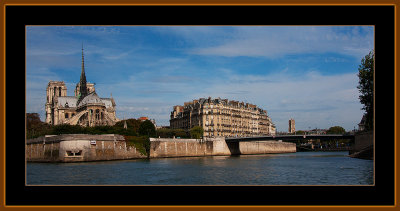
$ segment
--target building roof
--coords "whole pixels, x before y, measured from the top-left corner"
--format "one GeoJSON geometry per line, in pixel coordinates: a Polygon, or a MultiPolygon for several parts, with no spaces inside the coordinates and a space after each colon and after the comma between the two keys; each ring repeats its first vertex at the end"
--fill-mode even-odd
{"type": "Polygon", "coordinates": [[[81,106],[89,104],[105,104],[96,93],[95,91],[90,93],[86,96],[79,102],[78,107],[81,106]]]}
{"type": "Polygon", "coordinates": [[[77,99],[76,97],[72,96],[61,96],[63,97],[58,97],[58,106],[67,107],[76,107],[77,99]]]}
{"type": "Polygon", "coordinates": [[[106,108],[113,107],[113,105],[112,98],[100,98],[103,103],[105,104],[106,108]]]}

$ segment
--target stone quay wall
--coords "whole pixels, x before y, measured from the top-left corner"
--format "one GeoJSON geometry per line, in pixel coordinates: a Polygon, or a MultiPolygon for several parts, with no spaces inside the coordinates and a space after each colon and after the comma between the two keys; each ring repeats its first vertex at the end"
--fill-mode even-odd
{"type": "MultiPolygon", "coordinates": [[[[123,136],[113,134],[107,135],[68,134],[67,134],[63,135],[45,136],[34,139],[27,140],[26,147],[26,160],[32,162],[76,162],[91,161],[118,160],[148,158],[148,156],[142,154],[133,146],[128,146],[123,136]]],[[[231,155],[250,154],[285,153],[289,153],[296,152],[296,144],[276,141],[264,141],[244,142],[226,143],[224,136],[216,138],[192,139],[154,138],[150,138],[150,147],[149,158],[186,157],[217,156],[220,155],[227,156],[231,155]]]]}
{"type": "Polygon", "coordinates": [[[239,146],[240,154],[260,154],[279,153],[295,153],[296,151],[296,144],[294,143],[275,141],[255,141],[253,142],[239,142],[239,146]]]}
{"type": "Polygon", "coordinates": [[[221,137],[219,138],[191,139],[181,139],[159,138],[151,138],[150,158],[173,157],[210,156],[221,155],[259,154],[278,153],[292,153],[296,152],[296,143],[291,143],[275,141],[260,141],[248,142],[226,143],[225,138],[221,137]]]}
{"type": "Polygon", "coordinates": [[[161,138],[150,138],[150,158],[173,157],[180,157],[203,156],[226,155],[231,155],[228,147],[225,142],[225,138],[215,138],[193,139],[183,139],[161,138]]]}
{"type": "Polygon", "coordinates": [[[97,135],[75,134],[64,134],[66,135],[50,136],[45,136],[34,139],[28,140],[26,146],[26,157],[27,161],[38,162],[76,162],[89,161],[112,160],[117,160],[141,158],[147,158],[147,156],[142,154],[133,146],[128,146],[124,140],[123,136],[111,134],[112,135],[97,135]]]}
{"type": "Polygon", "coordinates": [[[360,151],[368,147],[373,146],[373,132],[371,131],[367,131],[369,132],[362,132],[358,134],[355,135],[355,138],[354,151],[360,151]]]}

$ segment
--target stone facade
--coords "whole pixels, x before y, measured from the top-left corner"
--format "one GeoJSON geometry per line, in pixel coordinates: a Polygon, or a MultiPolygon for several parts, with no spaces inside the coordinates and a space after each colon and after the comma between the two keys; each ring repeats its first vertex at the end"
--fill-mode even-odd
{"type": "Polygon", "coordinates": [[[116,104],[113,98],[100,98],[95,91],[95,83],[87,83],[84,66],[83,48],[82,50],[82,68],[80,81],[77,84],[74,92],[75,96],[67,96],[67,87],[63,81],[49,81],[46,91],[47,99],[45,106],[46,114],[46,123],[54,125],[65,124],[87,126],[109,125],[113,125],[119,120],[116,116],[116,104]]]}
{"type": "Polygon", "coordinates": [[[289,127],[288,132],[291,133],[295,133],[295,120],[294,119],[290,119],[289,122],[289,127]]]}
{"type": "Polygon", "coordinates": [[[174,106],[170,116],[170,129],[183,129],[188,130],[196,126],[200,126],[204,128],[204,137],[243,137],[252,136],[275,135],[276,131],[276,127],[272,122],[270,117],[267,115],[267,111],[257,107],[256,105],[231,100],[223,99],[200,98],[200,99],[184,103],[184,106],[174,106]]]}

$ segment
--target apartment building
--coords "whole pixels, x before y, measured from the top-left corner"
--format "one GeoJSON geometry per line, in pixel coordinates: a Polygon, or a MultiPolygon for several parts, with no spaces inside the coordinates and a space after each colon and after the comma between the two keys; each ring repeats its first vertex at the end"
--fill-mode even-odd
{"type": "Polygon", "coordinates": [[[200,126],[204,128],[204,137],[216,137],[220,136],[229,137],[245,137],[252,136],[275,135],[276,131],[276,127],[272,122],[266,111],[252,104],[237,101],[218,98],[214,99],[210,98],[202,98],[189,102],[185,102],[183,106],[178,105],[173,107],[170,118],[170,129],[183,129],[188,130],[196,126],[200,126]]]}

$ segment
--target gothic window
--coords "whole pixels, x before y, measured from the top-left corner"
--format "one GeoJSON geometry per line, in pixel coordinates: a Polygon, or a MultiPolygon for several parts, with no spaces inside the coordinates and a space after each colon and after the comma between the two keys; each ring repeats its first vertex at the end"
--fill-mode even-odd
{"type": "Polygon", "coordinates": [[[61,96],[61,87],[59,87],[59,96],[61,96]]]}
{"type": "Polygon", "coordinates": [[[69,117],[68,113],[65,113],[65,118],[69,118],[69,117]]]}
{"type": "Polygon", "coordinates": [[[56,96],[56,87],[54,87],[53,96],[56,96]]]}
{"type": "Polygon", "coordinates": [[[99,109],[96,109],[95,113],[96,111],[95,116],[95,117],[97,120],[101,118],[100,117],[99,109]]]}

